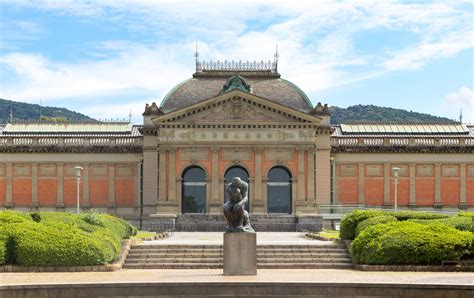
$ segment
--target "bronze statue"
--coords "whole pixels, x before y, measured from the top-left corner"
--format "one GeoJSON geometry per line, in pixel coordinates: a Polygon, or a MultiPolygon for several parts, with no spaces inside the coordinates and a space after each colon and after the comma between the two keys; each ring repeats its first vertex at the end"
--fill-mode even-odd
{"type": "Polygon", "coordinates": [[[248,200],[248,184],[240,179],[239,177],[233,177],[230,183],[226,184],[225,189],[229,196],[229,200],[223,205],[224,214],[227,220],[226,232],[254,232],[254,231],[250,224],[248,212],[245,209],[245,204],[248,200]]]}

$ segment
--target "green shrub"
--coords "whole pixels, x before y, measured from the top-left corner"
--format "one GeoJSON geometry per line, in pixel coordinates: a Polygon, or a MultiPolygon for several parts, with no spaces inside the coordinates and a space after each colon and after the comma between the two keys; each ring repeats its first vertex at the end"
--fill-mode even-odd
{"type": "Polygon", "coordinates": [[[386,215],[379,215],[381,216],[376,216],[368,218],[360,222],[359,223],[356,228],[356,236],[360,234],[362,231],[368,227],[378,224],[393,222],[397,221],[397,220],[394,216],[386,215]]]}
{"type": "Polygon", "coordinates": [[[7,210],[8,211],[4,211],[0,212],[0,226],[8,224],[19,223],[28,222],[26,221],[31,221],[31,219],[27,214],[15,211],[7,210]]]}
{"type": "Polygon", "coordinates": [[[474,218],[474,212],[460,211],[462,212],[459,212],[458,216],[469,217],[474,218]]]}
{"type": "Polygon", "coordinates": [[[472,231],[473,227],[473,221],[470,217],[456,216],[452,216],[452,217],[437,219],[430,220],[416,219],[409,219],[408,221],[424,224],[441,223],[457,229],[463,231],[472,231]]]}
{"type": "Polygon", "coordinates": [[[15,264],[26,266],[68,266],[104,264],[112,261],[117,258],[120,252],[122,239],[128,238],[136,233],[136,229],[123,220],[117,217],[93,212],[80,214],[53,212],[46,212],[39,214],[41,219],[38,223],[32,220],[33,216],[17,212],[0,212],[0,263],[15,264]],[[2,243],[6,243],[6,249],[2,250],[2,243]]]}
{"type": "Polygon", "coordinates": [[[458,260],[464,255],[468,255],[472,244],[472,235],[470,232],[460,231],[444,224],[434,223],[426,225],[408,221],[394,222],[372,226],[365,229],[352,243],[350,251],[354,262],[360,264],[439,264],[443,260],[458,260]]]}
{"type": "Polygon", "coordinates": [[[397,218],[398,221],[402,221],[412,219],[424,219],[428,220],[435,219],[447,218],[451,216],[444,214],[443,214],[415,211],[400,211],[396,212],[386,212],[387,215],[391,215],[397,218]]]}
{"type": "Polygon", "coordinates": [[[26,226],[23,224],[18,224],[15,228],[14,236],[16,248],[16,264],[24,266],[70,266],[93,265],[105,264],[111,261],[115,258],[115,252],[107,246],[99,239],[88,234],[73,226],[60,223],[53,224],[35,224],[26,226]]]}
{"type": "Polygon", "coordinates": [[[104,227],[104,224],[100,217],[99,217],[97,213],[93,212],[89,212],[84,215],[84,221],[92,225],[94,225],[104,227]]]}
{"type": "Polygon", "coordinates": [[[384,213],[378,210],[355,210],[345,215],[341,221],[340,228],[340,235],[341,239],[346,239],[351,240],[355,238],[357,225],[361,222],[371,217],[383,215],[384,213]]]}
{"type": "Polygon", "coordinates": [[[6,263],[7,257],[7,252],[6,241],[0,239],[0,265],[2,265],[6,263]]]}

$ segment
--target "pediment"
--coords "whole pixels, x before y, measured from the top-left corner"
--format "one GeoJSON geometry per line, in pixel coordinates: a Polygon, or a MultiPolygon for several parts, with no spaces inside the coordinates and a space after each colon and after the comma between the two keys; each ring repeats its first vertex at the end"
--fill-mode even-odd
{"type": "Polygon", "coordinates": [[[236,124],[297,124],[301,123],[312,124],[319,124],[321,118],[310,115],[250,94],[236,90],[228,93],[172,112],[152,119],[155,125],[161,125],[166,123],[181,124],[236,124]]]}

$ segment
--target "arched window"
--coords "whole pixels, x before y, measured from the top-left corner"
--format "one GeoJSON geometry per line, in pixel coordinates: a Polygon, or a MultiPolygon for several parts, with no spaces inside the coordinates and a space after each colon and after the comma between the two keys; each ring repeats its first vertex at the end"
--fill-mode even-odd
{"type": "Polygon", "coordinates": [[[206,184],[205,179],[206,175],[203,169],[197,166],[193,166],[185,170],[182,177],[182,213],[206,213],[206,184]]]}
{"type": "Polygon", "coordinates": [[[270,170],[268,174],[267,191],[267,203],[268,213],[286,213],[291,214],[292,205],[291,190],[291,177],[290,172],[286,169],[282,167],[275,167],[270,170]]]}
{"type": "MultiPolygon", "coordinates": [[[[243,167],[237,166],[233,166],[226,171],[225,176],[225,184],[230,183],[232,178],[235,177],[239,177],[243,181],[247,183],[249,183],[249,175],[247,171],[243,167]]],[[[229,196],[225,190],[224,188],[224,199],[226,203],[229,199],[229,196]]],[[[249,202],[248,200],[244,208],[248,211],[249,211],[249,202]]],[[[247,196],[250,200],[249,196],[249,192],[247,196]]]]}

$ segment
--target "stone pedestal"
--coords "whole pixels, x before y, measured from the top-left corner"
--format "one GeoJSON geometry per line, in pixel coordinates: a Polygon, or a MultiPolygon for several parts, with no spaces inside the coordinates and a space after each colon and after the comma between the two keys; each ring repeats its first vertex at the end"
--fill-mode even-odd
{"type": "Polygon", "coordinates": [[[257,256],[256,233],[250,233],[243,232],[239,233],[224,233],[224,275],[257,275],[257,256]]]}

